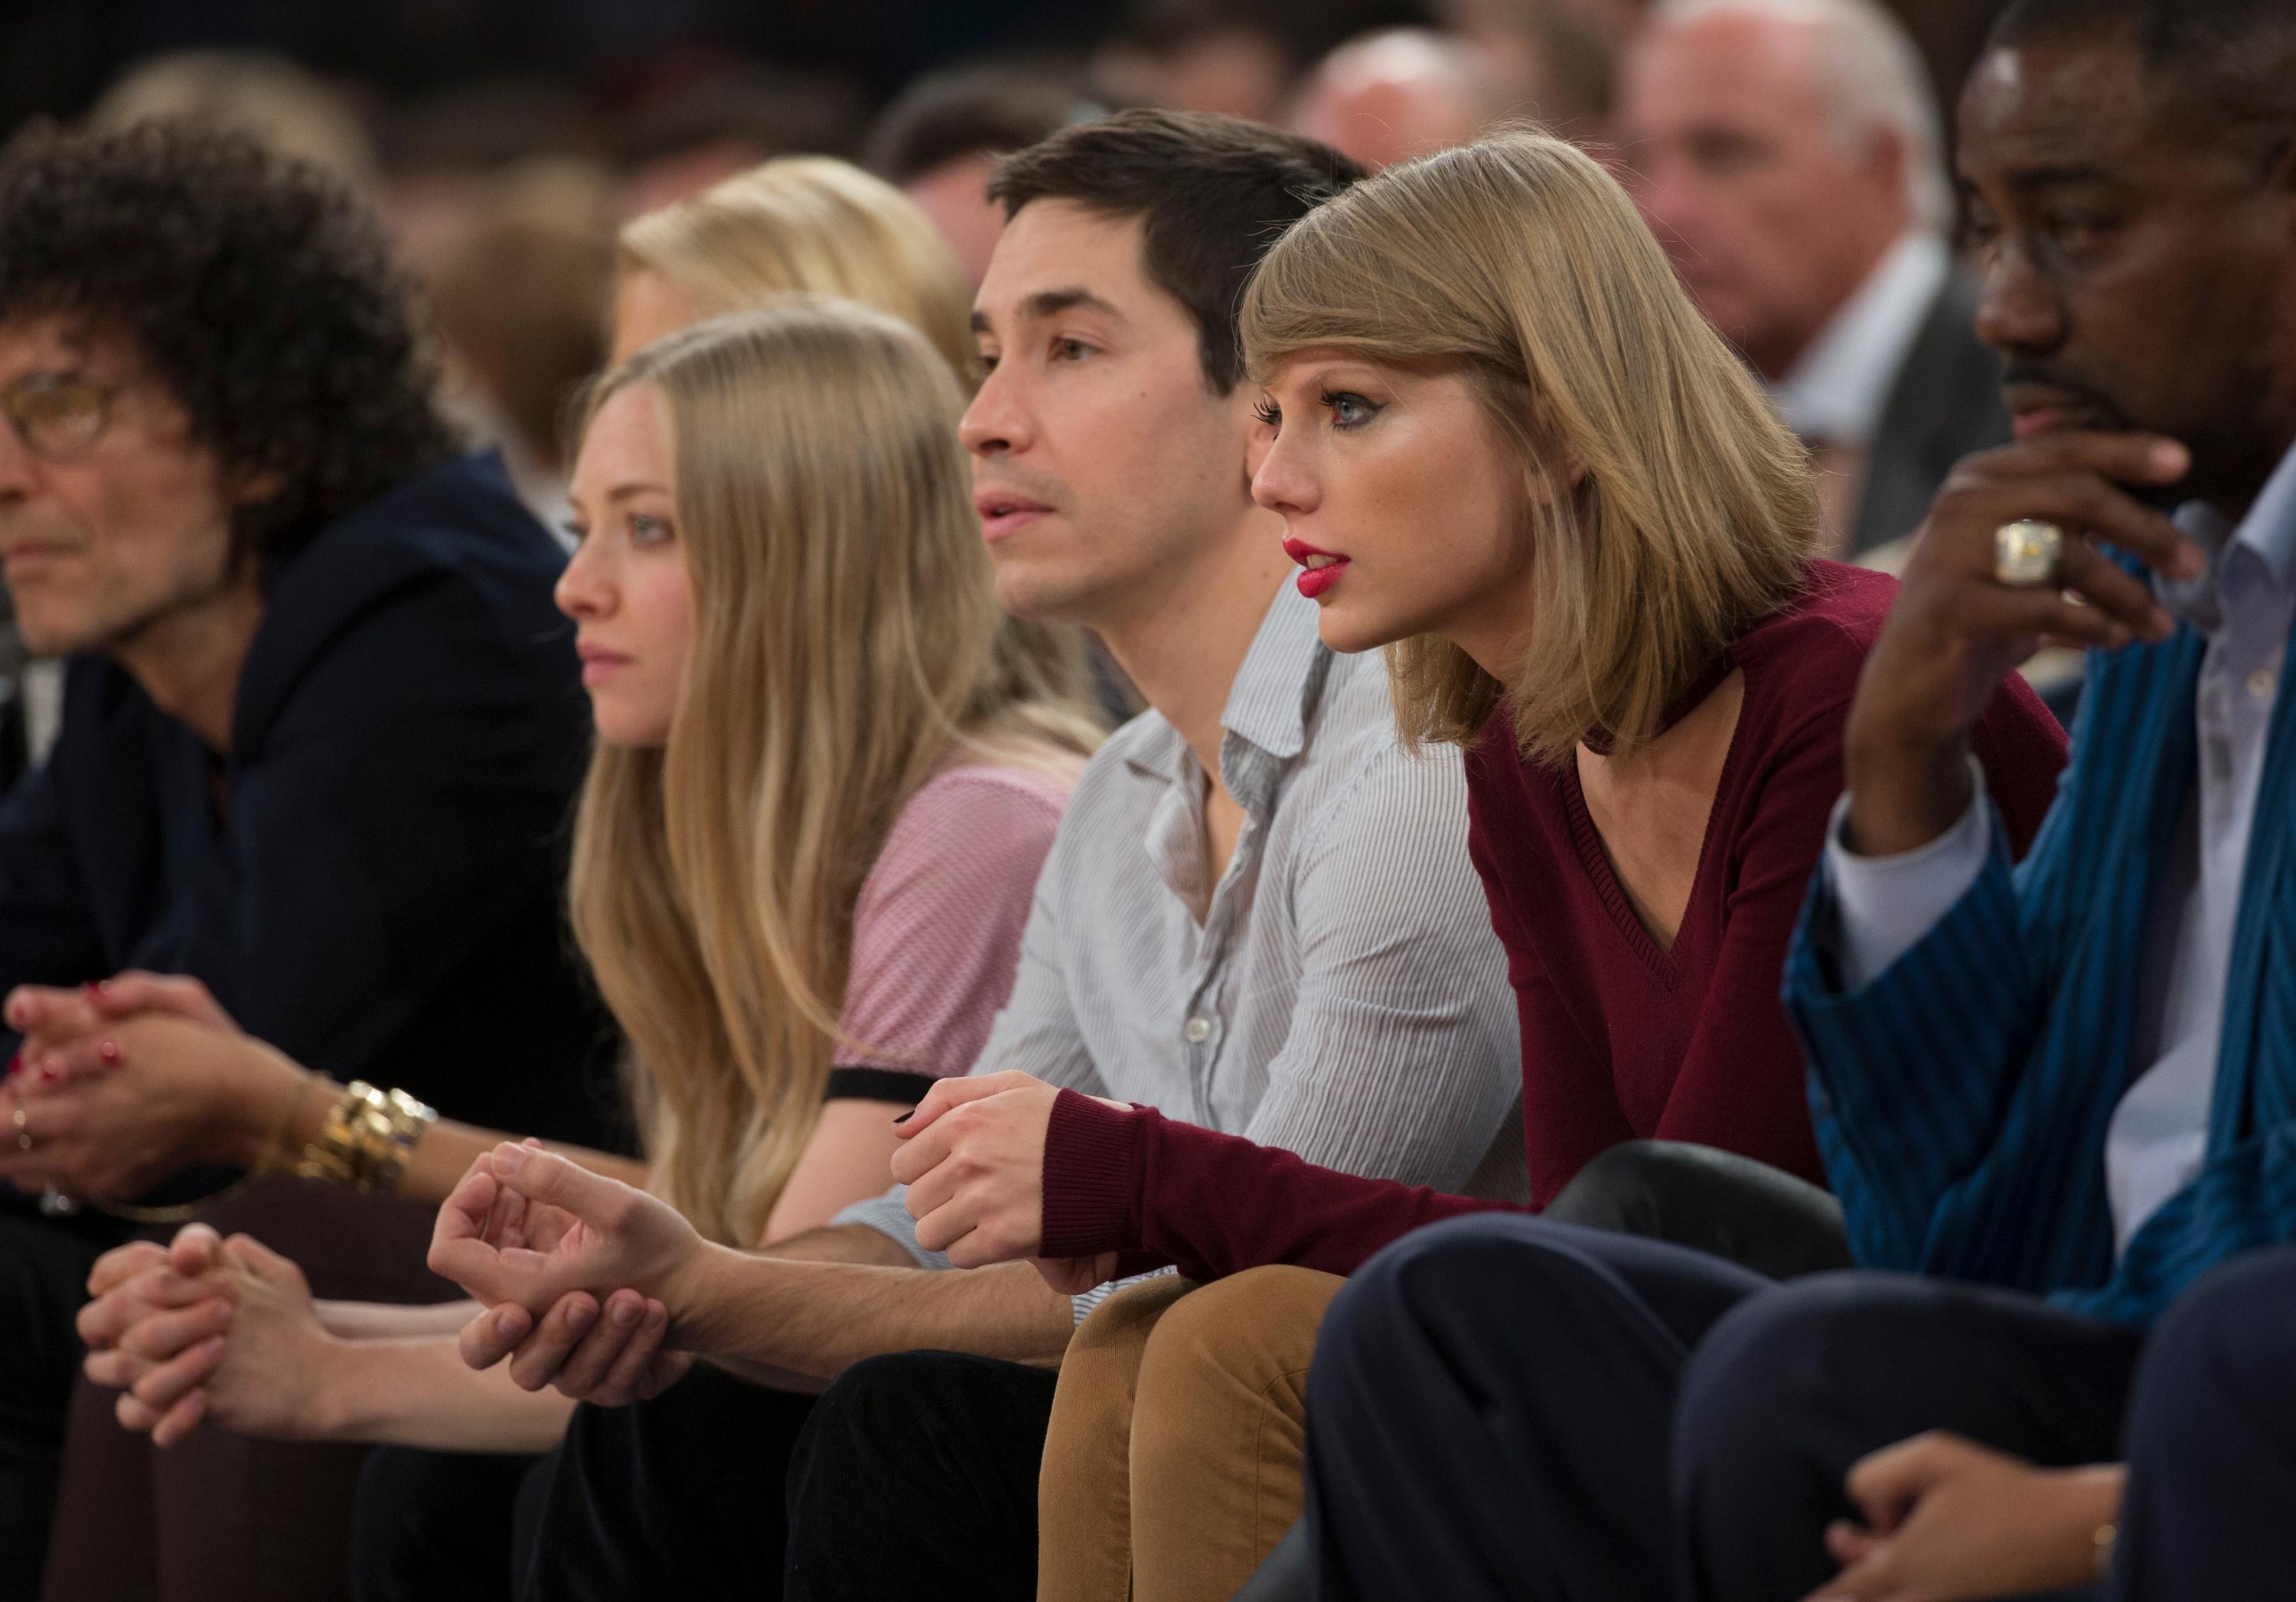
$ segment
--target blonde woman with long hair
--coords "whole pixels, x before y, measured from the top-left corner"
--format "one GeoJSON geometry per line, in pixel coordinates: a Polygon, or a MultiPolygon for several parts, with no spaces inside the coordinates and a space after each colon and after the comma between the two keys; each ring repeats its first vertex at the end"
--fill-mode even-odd
{"type": "MultiPolygon", "coordinates": [[[[966,1071],[1011,983],[1034,881],[1094,727],[1065,703],[1011,697],[994,661],[998,614],[955,430],[963,396],[942,360],[906,325],[847,302],[801,300],[705,324],[644,348],[594,389],[573,483],[579,546],[558,591],[577,633],[599,740],[575,823],[570,903],[574,934],[628,1041],[629,1081],[647,1155],[645,1181],[720,1244],[768,1249],[884,1187],[896,1113],[939,1076],[966,1071]]],[[[315,1307],[293,1266],[255,1243],[192,1228],[170,1248],[131,1246],[103,1261],[87,1320],[93,1378],[134,1387],[119,1403],[122,1421],[170,1441],[205,1419],[258,1434],[397,1443],[456,1452],[540,1451],[558,1440],[573,1403],[465,1367],[454,1335],[473,1310],[315,1307]]],[[[572,1350],[592,1328],[658,1336],[661,1305],[629,1296],[562,1303],[537,1335],[572,1350]]],[[[668,1360],[588,1376],[627,1395],[650,1394],[684,1372],[668,1360]]],[[[365,1574],[370,1595],[413,1590],[411,1575],[365,1574]]],[[[360,1558],[397,1564],[402,1555],[381,1529],[360,1558]]],[[[432,1129],[414,1148],[479,1139],[480,1132],[432,1129]]],[[[487,1532],[507,1542],[506,1512],[487,1532]]]]}
{"type": "MultiPolygon", "coordinates": [[[[1280,515],[1325,643],[1344,653],[1385,648],[1402,734],[1468,752],[1469,839],[1518,998],[1525,1144],[1536,1211],[1594,1220],[1686,1145],[1713,1149],[1686,1166],[1702,1200],[1645,1226],[1776,1268],[1844,1260],[1804,1097],[1801,1057],[1778,1001],[1785,949],[1840,785],[1842,721],[1895,583],[1814,558],[1818,507],[1808,461],[1746,371],[1693,308],[1625,193],[1594,160],[1556,138],[1510,134],[1390,169],[1309,212],[1274,246],[1246,289],[1241,325],[1267,425],[1254,495],[1280,515]]],[[[1205,1288],[1145,1287],[1112,1298],[1080,1331],[1063,1368],[1043,1482],[1039,1570],[1047,1598],[1225,1598],[1249,1574],[1300,1508],[1305,1371],[1325,1304],[1375,1252],[1424,1223],[1479,1212],[1464,1228],[1506,1244],[1547,1225],[1494,1204],[1326,1171],[1227,1135],[994,1076],[936,1089],[906,1131],[911,1138],[961,1101],[971,1127],[943,1143],[956,1193],[918,1232],[964,1262],[1030,1256],[1066,1284],[1161,1261],[1205,1288]],[[1009,1157],[1020,1130],[1035,1130],[1044,1196],[1037,1218],[1008,1217],[1009,1157]],[[1080,1150],[1135,1179],[1089,1189],[1080,1150]]],[[[2049,803],[2062,735],[2023,690],[1997,702],[1979,738],[2013,833],[2026,841],[2049,803]]],[[[1341,1477],[1382,1454],[1358,1438],[1341,1477]]],[[[1362,1595],[1412,1595],[1395,1575],[1362,1595]]]]}

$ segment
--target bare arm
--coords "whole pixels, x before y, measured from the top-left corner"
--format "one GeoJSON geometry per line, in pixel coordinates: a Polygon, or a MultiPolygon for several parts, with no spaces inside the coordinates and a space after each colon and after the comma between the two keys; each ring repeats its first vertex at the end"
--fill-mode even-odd
{"type": "Polygon", "coordinates": [[[933,1346],[1020,1361],[1057,1361],[1073,1331],[1073,1308],[1024,1264],[966,1274],[883,1265],[897,1245],[873,1231],[826,1230],[790,1242],[786,1253],[866,1253],[873,1261],[845,1261],[737,1251],[705,1241],[666,1203],[545,1154],[504,1146],[442,1206],[430,1261],[436,1270],[463,1284],[491,1310],[465,1329],[463,1353],[475,1366],[492,1364],[518,1345],[535,1308],[549,1310],[570,1292],[624,1287],[665,1305],[670,1347],[717,1360],[821,1381],[865,1356],[933,1346]],[[548,1251],[502,1250],[485,1237],[498,1191],[504,1190],[579,1220],[583,1228],[562,1231],[548,1251]]]}
{"type": "Polygon", "coordinates": [[[313,1304],[320,1324],[330,1335],[347,1341],[407,1338],[455,1334],[480,1310],[468,1300],[416,1305],[321,1300],[313,1304]]]}
{"type": "MultiPolygon", "coordinates": [[[[57,1183],[69,1193],[102,1197],[131,1197],[186,1162],[212,1162],[250,1170],[290,1159],[320,1136],[335,1095],[322,1080],[279,1051],[237,1029],[195,981],[137,974],[113,981],[99,1000],[93,992],[18,989],[5,1009],[40,1072],[17,1077],[0,1097],[25,1105],[39,1136],[37,1147],[0,1154],[0,1179],[57,1183]]],[[[427,1205],[442,1201],[480,1153],[512,1135],[441,1120],[422,1134],[400,1172],[398,1194],[427,1205]]],[[[595,1171],[643,1185],[644,1167],[634,1160],[579,1147],[553,1147],[595,1171]]]]}
{"type": "Polygon", "coordinates": [[[410,1338],[368,1339],[339,1345],[309,1417],[310,1439],[373,1442],[452,1451],[543,1452],[557,1445],[576,1403],[549,1388],[529,1393],[512,1382],[507,1371],[479,1373],[463,1363],[455,1335],[448,1333],[410,1338]]]}
{"type": "MultiPolygon", "coordinates": [[[[822,1384],[863,1358],[916,1349],[946,1350],[1029,1363],[1057,1365],[1074,1328],[1070,1298],[1053,1292],[1032,1268],[1022,1262],[977,1271],[938,1271],[881,1263],[808,1261],[734,1253],[713,1247],[696,1263],[681,1300],[670,1304],[669,1343],[769,1384],[792,1388],[793,1379],[822,1384]]],[[[899,1248],[873,1230],[866,1232],[899,1253],[899,1248]]]]}

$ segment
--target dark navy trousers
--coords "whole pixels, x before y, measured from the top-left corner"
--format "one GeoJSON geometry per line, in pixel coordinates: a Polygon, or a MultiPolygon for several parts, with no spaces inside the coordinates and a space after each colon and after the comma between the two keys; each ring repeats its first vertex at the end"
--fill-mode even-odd
{"type": "Polygon", "coordinates": [[[2201,1602],[2284,1595],[2296,1583],[2296,1249],[2283,1247],[2236,1259],[2198,1281],[2158,1323],[2137,1376],[2125,1436],[2130,1470],[2112,1594],[2119,1602],[2201,1602]]]}
{"type": "Polygon", "coordinates": [[[1821,1542],[1828,1521],[1852,1515],[1841,1489],[1847,1468],[1865,1453],[1931,1428],[1951,1429],[2047,1465],[2112,1460],[2142,1339],[2137,1333],[2064,1315],[2030,1297],[1890,1275],[1822,1274],[1781,1285],[1722,1260],[1675,1245],[1510,1214],[1456,1220],[1408,1236],[1359,1270],[1327,1315],[1310,1380],[1307,1516],[1320,1598],[1334,1602],[1534,1598],[1554,1602],[1635,1602],[1686,1596],[1702,1602],[1767,1602],[1806,1595],[1835,1573],[1821,1542]]]}

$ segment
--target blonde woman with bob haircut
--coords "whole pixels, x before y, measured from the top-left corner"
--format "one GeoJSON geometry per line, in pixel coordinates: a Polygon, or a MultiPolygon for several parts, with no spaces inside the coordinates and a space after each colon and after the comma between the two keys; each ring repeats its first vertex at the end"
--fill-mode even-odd
{"type": "MultiPolygon", "coordinates": [[[[648,1160],[644,1179],[717,1243],[767,1250],[883,1188],[898,1112],[940,1076],[967,1071],[1011,985],[1034,883],[1095,728],[1070,705],[1009,695],[995,661],[999,616],[955,428],[964,398],[944,361],[906,325],[845,301],[800,300],[703,324],[646,347],[600,381],[590,399],[572,488],[579,546],[557,591],[576,633],[599,739],[575,822],[569,902],[574,935],[628,1042],[629,1082],[648,1160]]],[[[574,1405],[514,1361],[510,1382],[464,1366],[455,1335],[479,1310],[314,1305],[294,1266],[252,1241],[192,1227],[169,1248],[134,1245],[102,1260],[88,1316],[91,1377],[119,1386],[121,1420],[168,1442],[205,1419],[254,1434],[397,1443],[455,1452],[537,1452],[557,1442],[574,1405]]],[[[685,1372],[681,1360],[658,1358],[662,1304],[627,1294],[562,1302],[530,1338],[602,1395],[649,1396],[685,1372]]],[[[389,1566],[391,1595],[421,1591],[398,1565],[424,1559],[370,1508],[361,1562],[389,1566]]],[[[365,1498],[422,1498],[423,1457],[399,1453],[370,1467],[365,1498]]],[[[439,1126],[414,1146],[411,1166],[437,1141],[455,1150],[457,1172],[496,1137],[439,1126]]],[[[495,1222],[513,1241],[540,1225],[508,1212],[495,1222]]],[[[218,1045],[264,1049],[211,1028],[218,1045]]]]}
{"type": "MultiPolygon", "coordinates": [[[[1778,1000],[1785,948],[1841,784],[1841,737],[1851,692],[1895,583],[1813,557],[1818,507],[1808,461],[1742,366],[1696,312],[1626,194],[1594,160],[1557,138],[1515,132],[1390,169],[1310,211],[1275,245],[1246,288],[1240,325],[1267,425],[1253,493],[1280,515],[1325,643],[1344,653],[1386,648],[1401,731],[1468,751],[1469,840],[1517,996],[1532,1212],[1614,1223],[1626,1196],[1655,1228],[1775,1270],[1847,1263],[1806,1106],[1801,1057],[1778,1000]]],[[[1322,1311],[1351,1271],[1417,1227],[1496,1204],[1315,1168],[1227,1135],[1064,1093],[1043,1126],[1041,1220],[1006,1216],[972,1130],[947,1143],[956,1191],[944,1230],[1081,1282],[1160,1262],[1204,1288],[1145,1287],[1112,1298],[1081,1330],[1063,1368],[1043,1479],[1039,1571],[1046,1597],[1226,1598],[1252,1570],[1300,1508],[1304,1373],[1322,1311]]],[[[1980,735],[1988,773],[2021,848],[2049,804],[2062,735],[2022,686],[1997,700],[1980,735]]],[[[988,1140],[1011,1138],[993,1108],[1014,1089],[983,1080],[936,1089],[907,1135],[964,1101],[988,1140]]],[[[1505,1211],[1469,1226],[1509,1240],[1546,1222],[1505,1211]]]]}
{"type": "MultiPolygon", "coordinates": [[[[623,225],[616,247],[612,361],[699,319],[759,306],[793,292],[834,295],[885,312],[914,328],[947,362],[969,397],[974,386],[978,357],[970,323],[972,295],[959,263],[920,207],[893,186],[841,160],[821,156],[779,157],[623,225]]],[[[1082,700],[1092,686],[1083,637],[1075,629],[1007,617],[1002,626],[997,653],[1012,694],[1021,698],[1082,700]]],[[[1109,703],[1122,717],[1120,695],[1109,703]]]]}
{"type": "Polygon", "coordinates": [[[974,365],[974,341],[969,327],[971,296],[960,266],[922,209],[897,189],[848,162],[820,155],[776,158],[624,225],[617,240],[613,360],[618,362],[654,340],[701,319],[760,305],[781,294],[807,292],[832,294],[880,309],[916,329],[962,380],[974,365]]]}

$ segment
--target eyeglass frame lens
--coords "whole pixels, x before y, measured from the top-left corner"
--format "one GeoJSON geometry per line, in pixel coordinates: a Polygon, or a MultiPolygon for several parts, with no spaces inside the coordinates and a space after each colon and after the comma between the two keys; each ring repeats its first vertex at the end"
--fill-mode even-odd
{"type": "Polygon", "coordinates": [[[106,426],[112,391],[94,384],[78,373],[28,373],[0,390],[0,408],[27,448],[45,460],[58,461],[70,458],[92,448],[106,426]],[[76,403],[67,401],[65,410],[43,421],[29,415],[32,398],[44,393],[62,400],[73,391],[81,398],[76,403]]]}

